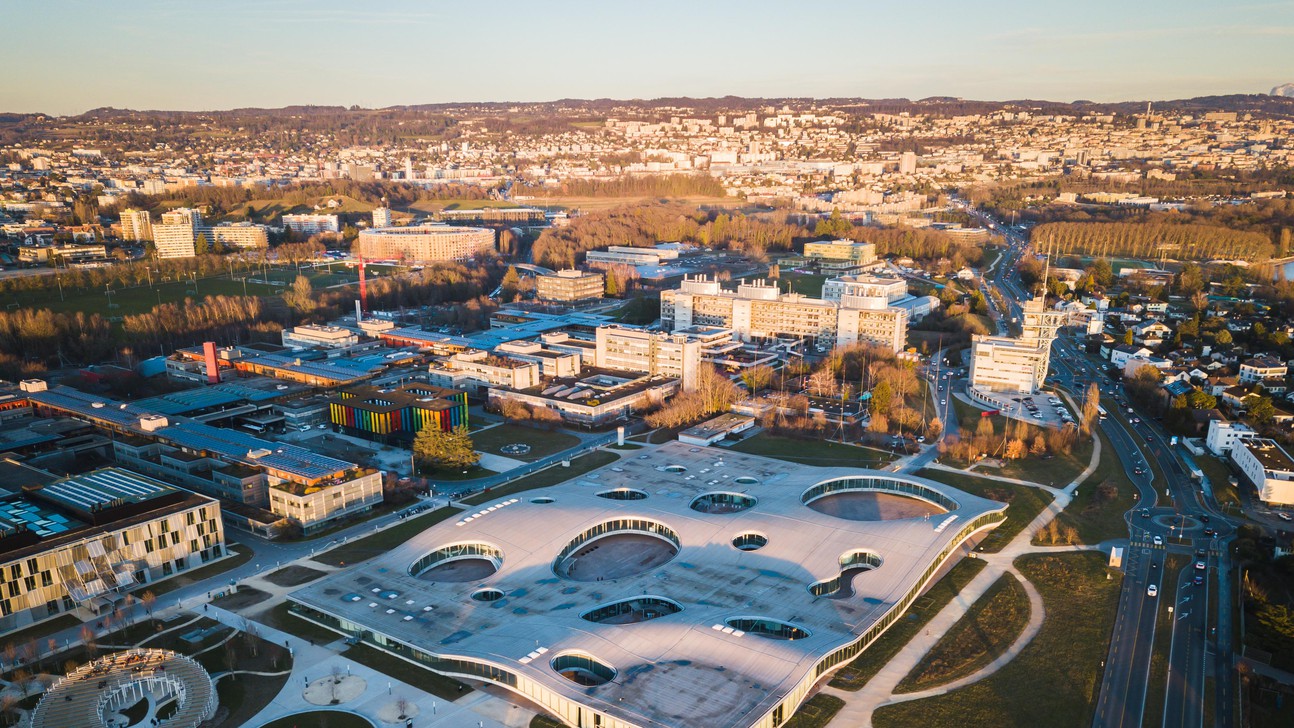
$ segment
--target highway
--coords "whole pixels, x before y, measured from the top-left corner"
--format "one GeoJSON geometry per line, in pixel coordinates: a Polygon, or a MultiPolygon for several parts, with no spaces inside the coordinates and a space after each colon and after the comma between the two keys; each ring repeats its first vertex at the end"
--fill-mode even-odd
{"type": "MultiPolygon", "coordinates": [[[[1125,554],[1125,576],[1093,723],[1097,727],[1142,726],[1145,711],[1158,612],[1173,608],[1167,681],[1162,726],[1203,726],[1206,678],[1215,677],[1215,725],[1229,728],[1233,723],[1235,692],[1231,632],[1231,600],[1217,596],[1231,594],[1232,572],[1227,545],[1236,528],[1190,473],[1170,443],[1170,436],[1154,421],[1142,416],[1123,396],[1121,388],[1101,372],[1104,362],[1089,356],[1078,342],[1063,336],[1053,345],[1051,383],[1070,392],[1079,404],[1092,381],[1102,389],[1104,406],[1112,415],[1099,424],[1139,492],[1137,506],[1127,514],[1130,544],[1125,554]],[[1162,583],[1167,553],[1183,554],[1192,560],[1173,583],[1162,583]],[[1216,628],[1209,628],[1209,608],[1217,607],[1216,628]],[[1165,480],[1153,482],[1156,470],[1165,480]],[[1153,584],[1158,595],[1147,594],[1153,584]]],[[[1004,227],[988,216],[967,208],[1002,233],[1008,242],[1007,253],[984,283],[1003,292],[1011,318],[1018,318],[1025,293],[1016,270],[1017,261],[1030,250],[1022,232],[1004,227]]]]}

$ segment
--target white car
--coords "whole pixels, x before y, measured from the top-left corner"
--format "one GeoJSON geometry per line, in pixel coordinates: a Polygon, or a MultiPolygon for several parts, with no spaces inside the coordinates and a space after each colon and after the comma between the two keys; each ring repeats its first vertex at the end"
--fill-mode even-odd
{"type": "Polygon", "coordinates": [[[1147,595],[1150,597],[1157,597],[1158,591],[1157,585],[1152,584],[1147,587],[1147,595]]]}
{"type": "Polygon", "coordinates": [[[1153,545],[1163,545],[1163,540],[1161,536],[1155,535],[1153,538],[1153,545]]]}

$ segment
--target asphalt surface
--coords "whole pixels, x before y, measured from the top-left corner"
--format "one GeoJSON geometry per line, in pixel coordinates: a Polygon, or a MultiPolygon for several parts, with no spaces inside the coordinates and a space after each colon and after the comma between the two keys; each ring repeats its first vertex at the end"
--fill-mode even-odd
{"type": "MultiPolygon", "coordinates": [[[[1137,506],[1126,515],[1131,543],[1125,552],[1124,580],[1093,722],[1093,726],[1142,726],[1149,683],[1157,614],[1172,607],[1173,613],[1162,726],[1203,726],[1206,678],[1215,677],[1214,725],[1229,728],[1233,723],[1235,694],[1230,599],[1232,571],[1227,545],[1236,527],[1223,513],[1214,498],[1191,474],[1170,443],[1170,435],[1129,406],[1120,385],[1112,382],[1097,368],[1103,365],[1063,335],[1053,346],[1052,383],[1068,390],[1080,402],[1092,381],[1098,384],[1108,416],[1099,424],[1139,492],[1137,506]],[[1168,552],[1188,555],[1192,560],[1173,583],[1163,584],[1163,566],[1168,552]],[[1216,626],[1209,627],[1209,610],[1217,609],[1216,626]],[[1151,585],[1157,587],[1157,597],[1147,594],[1151,585]],[[1153,481],[1156,470],[1164,476],[1158,483],[1153,481]],[[1195,561],[1203,561],[1205,569],[1195,569],[1195,561]],[[1205,553],[1204,559],[1196,559],[1197,549],[1205,553]],[[1203,584],[1194,584],[1196,575],[1202,576],[1203,584]]],[[[1018,318],[1025,293],[1016,271],[1017,261],[1030,250],[1024,235],[981,215],[984,222],[993,222],[1010,244],[986,284],[1003,292],[1009,310],[995,317],[1002,331],[1001,318],[1018,318]]]]}

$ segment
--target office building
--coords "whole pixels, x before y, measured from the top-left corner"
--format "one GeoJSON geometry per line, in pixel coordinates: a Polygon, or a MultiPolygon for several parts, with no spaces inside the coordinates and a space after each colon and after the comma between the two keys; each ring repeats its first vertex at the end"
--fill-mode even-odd
{"type": "Polygon", "coordinates": [[[575,270],[562,270],[553,275],[544,275],[536,278],[537,299],[544,301],[572,303],[600,299],[603,295],[605,287],[604,276],[600,273],[575,270]]]}
{"type": "Polygon", "coordinates": [[[74,611],[83,617],[109,613],[122,604],[128,591],[174,576],[226,555],[222,514],[217,501],[121,468],[108,468],[70,477],[0,498],[0,634],[74,611]]]}
{"type": "Polygon", "coordinates": [[[973,337],[970,373],[970,388],[983,393],[996,393],[1013,394],[1036,392],[1043,385],[1049,369],[1051,347],[1061,326],[1065,324],[1068,316],[1065,312],[1046,309],[1045,296],[1037,296],[1022,305],[1022,332],[1020,337],[1010,337],[979,335],[973,337]]]}
{"type": "Polygon", "coordinates": [[[335,214],[284,214],[282,218],[283,225],[294,233],[305,235],[328,233],[337,233],[341,232],[339,216],[335,214]]]}
{"type": "Polygon", "coordinates": [[[876,246],[872,243],[862,243],[841,239],[833,241],[806,243],[804,252],[805,258],[833,261],[846,261],[853,264],[864,265],[876,262],[876,246]]]}
{"type": "Polygon", "coordinates": [[[913,475],[848,468],[820,468],[675,442],[618,461],[563,484],[496,499],[432,526],[367,564],[330,574],[288,595],[294,614],[445,675],[481,680],[525,698],[568,725],[584,728],[779,728],[833,671],[866,651],[965,552],[964,543],[1005,521],[1003,504],[913,475]],[[912,515],[895,520],[850,520],[827,514],[843,499],[879,492],[912,515]],[[578,590],[601,592],[581,601],[578,590]]]}
{"type": "Polygon", "coordinates": [[[329,401],[329,421],[349,433],[363,436],[412,435],[428,427],[444,431],[468,425],[468,406],[465,392],[416,383],[409,383],[396,388],[356,387],[340,391],[337,396],[329,401]]]}
{"type": "Polygon", "coordinates": [[[141,210],[127,209],[121,213],[120,219],[122,231],[122,240],[133,242],[140,242],[151,241],[153,238],[150,214],[147,210],[141,210]]]}
{"type": "Polygon", "coordinates": [[[495,231],[487,228],[461,227],[438,225],[426,225],[413,227],[392,227],[360,231],[357,242],[358,254],[369,260],[396,260],[408,262],[468,261],[480,254],[491,254],[495,252],[495,231]]]}
{"type": "Polygon", "coordinates": [[[468,389],[474,392],[492,387],[504,387],[518,389],[526,389],[540,384],[540,363],[507,356],[494,355],[482,350],[468,350],[429,364],[428,381],[437,386],[452,389],[468,389]]]}
{"type": "Polygon", "coordinates": [[[701,325],[730,329],[744,342],[782,338],[807,341],[822,348],[868,342],[898,352],[906,343],[908,315],[905,310],[891,307],[883,297],[844,296],[840,301],[828,301],[779,291],[778,287],[761,281],[742,282],[735,292],[722,288],[718,281],[699,276],[685,278],[678,289],[661,294],[661,317],[663,325],[670,331],[701,325]]]}
{"type": "Polygon", "coordinates": [[[1231,448],[1231,459],[1256,489],[1260,500],[1265,504],[1283,506],[1294,505],[1294,460],[1280,444],[1270,439],[1253,437],[1237,440],[1231,448]]]}
{"type": "Polygon", "coordinates": [[[861,274],[841,276],[827,279],[823,284],[822,293],[823,300],[832,301],[839,301],[846,296],[882,297],[893,303],[907,296],[907,283],[902,279],[861,274]]]}
{"type": "MultiPolygon", "coordinates": [[[[683,333],[673,334],[616,326],[605,326],[597,328],[596,339],[596,366],[605,369],[646,373],[654,377],[666,377],[680,380],[683,390],[691,390],[695,388],[696,373],[702,361],[702,342],[683,333]]],[[[731,331],[726,338],[731,339],[731,331]]]]}
{"type": "Polygon", "coordinates": [[[349,329],[336,326],[331,326],[312,324],[307,324],[283,330],[281,336],[283,345],[288,347],[319,348],[334,349],[352,347],[359,343],[359,335],[349,329]]]}
{"type": "Polygon", "coordinates": [[[680,253],[677,247],[658,245],[651,248],[627,246],[610,246],[603,250],[589,251],[586,255],[586,263],[590,265],[606,265],[617,264],[659,266],[663,261],[677,259],[680,253]]]}

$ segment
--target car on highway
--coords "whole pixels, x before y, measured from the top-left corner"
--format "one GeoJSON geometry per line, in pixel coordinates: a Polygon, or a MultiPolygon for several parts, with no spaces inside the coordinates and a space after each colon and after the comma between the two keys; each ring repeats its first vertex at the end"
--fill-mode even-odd
{"type": "Polygon", "coordinates": [[[1291,517],[1289,513],[1280,512],[1276,514],[1278,518],[1284,521],[1294,521],[1294,518],[1291,517]]]}
{"type": "Polygon", "coordinates": [[[1147,595],[1150,597],[1157,597],[1158,591],[1157,585],[1152,584],[1147,587],[1147,595]]]}
{"type": "Polygon", "coordinates": [[[1213,528],[1205,528],[1204,531],[1204,535],[1208,537],[1214,536],[1216,532],[1213,528]]]}
{"type": "Polygon", "coordinates": [[[1150,515],[1150,510],[1148,509],[1142,509],[1139,515],[1143,518],[1148,518],[1150,515]]]}
{"type": "Polygon", "coordinates": [[[1208,567],[1205,562],[1201,560],[1202,561],[1196,561],[1194,565],[1195,569],[1200,571],[1204,570],[1208,567]]]}
{"type": "Polygon", "coordinates": [[[1153,538],[1153,545],[1163,545],[1163,540],[1161,536],[1155,535],[1153,538]]]}
{"type": "Polygon", "coordinates": [[[1204,584],[1204,577],[1198,574],[1193,577],[1192,583],[1198,586],[1204,584]]]}

